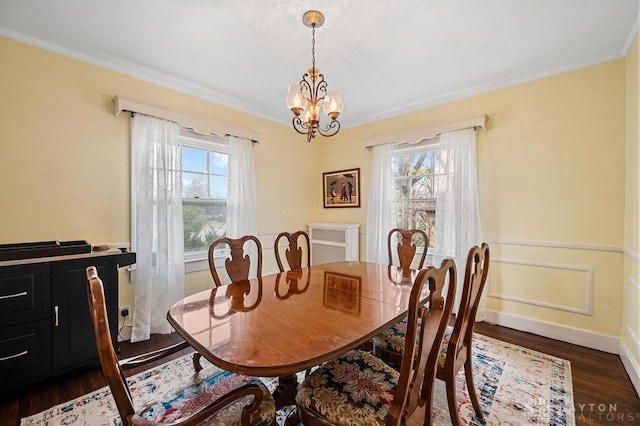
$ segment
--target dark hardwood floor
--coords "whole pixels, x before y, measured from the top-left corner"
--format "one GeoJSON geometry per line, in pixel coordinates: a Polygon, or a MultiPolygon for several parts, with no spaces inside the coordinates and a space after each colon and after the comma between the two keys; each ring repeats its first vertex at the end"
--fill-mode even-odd
{"type": "MultiPolygon", "coordinates": [[[[503,327],[478,322],[475,330],[482,334],[565,359],[571,362],[576,425],[625,425],[640,424],[640,400],[623,366],[619,356],[574,345],[503,327]]],[[[94,370],[90,368],[68,374],[46,382],[34,385],[12,394],[0,397],[0,425],[18,425],[21,418],[40,412],[50,407],[80,396],[105,385],[97,366],[94,370]]],[[[175,334],[168,336],[154,335],[150,341],[131,344],[127,342],[120,343],[121,355],[127,357],[175,342],[180,338],[175,334]]],[[[174,356],[187,354],[188,350],[174,356]]]]}
{"type": "Polygon", "coordinates": [[[575,413],[576,425],[625,425],[640,424],[640,398],[635,390],[619,356],[612,354],[554,340],[504,327],[477,322],[475,331],[488,336],[562,358],[569,360],[571,364],[575,413]]]}

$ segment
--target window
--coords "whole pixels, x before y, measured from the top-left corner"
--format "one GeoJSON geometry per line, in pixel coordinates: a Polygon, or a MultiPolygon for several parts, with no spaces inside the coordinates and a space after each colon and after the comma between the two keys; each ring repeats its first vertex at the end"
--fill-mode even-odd
{"type": "Polygon", "coordinates": [[[228,170],[229,159],[228,146],[222,138],[213,137],[185,136],[181,132],[182,166],[182,191],[184,234],[184,250],[186,259],[203,256],[193,256],[193,254],[206,252],[211,243],[216,239],[226,235],[228,170]]]}
{"type": "Polygon", "coordinates": [[[393,190],[396,201],[396,210],[397,226],[406,229],[420,229],[425,231],[429,237],[429,247],[438,247],[435,238],[435,222],[436,196],[439,184],[442,180],[444,172],[440,166],[441,154],[438,148],[438,144],[432,144],[408,148],[399,151],[393,156],[392,163],[393,190]]]}

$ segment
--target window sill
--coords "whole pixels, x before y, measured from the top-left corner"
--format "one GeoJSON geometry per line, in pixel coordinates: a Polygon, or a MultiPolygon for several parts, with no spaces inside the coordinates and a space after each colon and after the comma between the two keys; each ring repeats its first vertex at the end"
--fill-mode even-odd
{"type": "MultiPolygon", "coordinates": [[[[185,273],[198,272],[198,271],[209,270],[208,254],[205,252],[201,253],[195,253],[185,254],[185,258],[184,262],[185,268],[185,273]]],[[[228,257],[226,253],[219,253],[214,256],[214,261],[216,268],[224,267],[224,260],[228,257]]]]}
{"type": "Polygon", "coordinates": [[[208,258],[200,259],[188,259],[190,260],[185,259],[184,265],[185,269],[185,273],[195,272],[209,269],[208,258]]]}

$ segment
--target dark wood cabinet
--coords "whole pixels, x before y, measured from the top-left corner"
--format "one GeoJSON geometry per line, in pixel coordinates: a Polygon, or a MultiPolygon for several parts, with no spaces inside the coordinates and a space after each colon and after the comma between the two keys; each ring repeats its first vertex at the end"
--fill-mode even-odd
{"type": "Polygon", "coordinates": [[[113,249],[98,252],[54,257],[0,261],[0,371],[1,393],[51,377],[81,366],[97,362],[94,333],[87,302],[86,266],[96,266],[104,284],[112,340],[117,347],[118,317],[118,268],[135,263],[135,253],[113,249]]]}

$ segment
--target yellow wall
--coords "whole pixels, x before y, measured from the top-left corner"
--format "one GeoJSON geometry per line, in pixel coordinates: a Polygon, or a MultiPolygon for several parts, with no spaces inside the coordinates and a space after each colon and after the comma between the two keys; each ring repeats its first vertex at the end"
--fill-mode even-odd
{"type": "Polygon", "coordinates": [[[482,223],[486,240],[491,241],[493,261],[488,290],[488,308],[496,312],[614,336],[621,334],[622,282],[625,180],[625,60],[612,61],[457,101],[342,131],[336,137],[322,141],[324,146],[321,169],[326,170],[361,167],[364,206],[359,209],[323,209],[318,201],[314,215],[324,221],[361,223],[361,232],[365,232],[368,179],[370,175],[371,153],[363,148],[362,141],[369,137],[461,119],[485,113],[490,116],[487,132],[478,131],[478,173],[482,223]]]}
{"type": "Polygon", "coordinates": [[[637,33],[626,57],[626,92],[627,96],[626,105],[627,118],[626,151],[626,197],[625,220],[625,255],[624,264],[625,290],[624,317],[622,337],[622,343],[635,366],[636,370],[640,372],[640,245],[640,172],[640,55],[640,41],[637,33]]]}
{"type": "MultiPolygon", "coordinates": [[[[309,144],[288,126],[277,124],[171,90],[0,37],[0,93],[4,94],[0,110],[0,177],[4,183],[0,189],[0,242],[85,239],[94,244],[129,241],[129,119],[124,115],[114,117],[111,99],[117,94],[163,107],[214,118],[261,132],[263,142],[255,148],[259,213],[258,231],[264,242],[271,241],[280,230],[305,229],[308,222],[353,222],[361,224],[361,259],[364,255],[367,193],[372,154],[361,146],[364,138],[488,113],[488,132],[478,131],[479,190],[485,239],[491,241],[493,260],[488,291],[488,308],[495,312],[611,336],[622,335],[623,277],[624,258],[620,248],[638,246],[637,231],[628,224],[638,219],[638,208],[626,208],[628,228],[625,241],[625,181],[634,180],[637,195],[637,172],[625,174],[625,85],[637,83],[637,40],[629,60],[620,59],[342,131],[332,138],[318,138],[309,144]],[[361,167],[362,208],[322,209],[321,172],[361,167]],[[636,78],[625,84],[625,71],[635,66],[636,78]],[[583,309],[592,313],[571,312],[583,309]]],[[[187,275],[186,293],[210,286],[208,270],[187,275]]],[[[134,287],[122,279],[120,304],[131,304],[134,287]]],[[[637,165],[637,99],[634,108],[636,133],[626,145],[637,165]]]]}
{"type": "MultiPolygon", "coordinates": [[[[261,143],[254,147],[257,181],[258,231],[265,244],[265,270],[275,270],[271,247],[276,234],[284,230],[306,229],[315,196],[310,190],[318,179],[313,160],[318,144],[311,144],[288,127],[114,72],[0,37],[0,90],[2,94],[0,136],[0,243],[52,240],[70,240],[85,239],[93,244],[130,242],[130,153],[129,118],[127,114],[114,116],[112,99],[116,94],[159,106],[212,118],[261,132],[261,143]]],[[[186,291],[190,293],[211,286],[209,271],[187,275],[186,291]]],[[[133,304],[133,287],[128,281],[126,273],[121,273],[120,305],[133,304]]]]}

